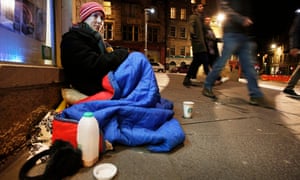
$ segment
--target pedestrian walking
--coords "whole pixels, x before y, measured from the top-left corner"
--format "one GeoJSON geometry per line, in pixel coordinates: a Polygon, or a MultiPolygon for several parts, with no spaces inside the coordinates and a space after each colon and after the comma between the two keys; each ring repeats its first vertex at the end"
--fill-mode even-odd
{"type": "Polygon", "coordinates": [[[203,64],[203,68],[206,75],[208,74],[209,70],[208,62],[207,49],[205,42],[204,31],[204,19],[203,21],[204,15],[203,16],[204,10],[204,5],[200,3],[194,6],[193,7],[193,13],[189,18],[189,28],[192,47],[193,53],[193,58],[192,62],[184,79],[183,84],[185,86],[189,86],[192,84],[190,79],[192,78],[196,78],[197,73],[199,68],[201,64],[203,64]]]}
{"type": "MultiPolygon", "coordinates": [[[[295,13],[296,13],[295,18],[291,27],[289,34],[289,40],[290,50],[289,52],[291,56],[295,57],[300,56],[300,9],[297,9],[295,13]]],[[[283,92],[286,94],[298,97],[300,97],[300,95],[295,92],[294,89],[296,85],[300,78],[300,67],[299,63],[297,67],[294,71],[289,80],[287,85],[284,89],[283,92]]]]}
{"type": "Polygon", "coordinates": [[[234,54],[238,56],[241,67],[244,74],[248,82],[247,85],[249,93],[250,99],[249,103],[252,105],[258,105],[266,107],[274,107],[274,105],[264,97],[264,95],[260,89],[258,85],[257,78],[257,74],[254,68],[254,51],[256,47],[253,37],[253,32],[251,31],[253,22],[250,17],[253,15],[251,11],[252,4],[251,0],[244,1],[238,0],[221,0],[220,3],[221,10],[225,13],[226,19],[223,25],[223,34],[224,32],[223,40],[224,44],[221,57],[216,61],[212,69],[206,78],[204,83],[204,87],[202,93],[205,96],[215,99],[216,97],[212,90],[214,84],[220,73],[223,69],[228,60],[234,54]]]}
{"type": "MultiPolygon", "coordinates": [[[[212,68],[213,66],[213,65],[219,57],[220,55],[218,48],[218,44],[216,44],[220,41],[216,38],[216,36],[213,30],[210,25],[211,21],[211,18],[209,17],[205,17],[204,21],[205,35],[205,41],[207,46],[208,56],[208,60],[209,68],[212,68]]],[[[221,78],[222,78],[220,74],[215,83],[215,85],[221,84],[222,83],[221,78]]]]}

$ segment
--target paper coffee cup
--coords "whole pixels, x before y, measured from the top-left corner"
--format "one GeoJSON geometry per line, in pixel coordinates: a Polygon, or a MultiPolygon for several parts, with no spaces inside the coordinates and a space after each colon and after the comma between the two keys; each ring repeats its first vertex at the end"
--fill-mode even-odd
{"type": "Polygon", "coordinates": [[[183,117],[188,119],[191,118],[192,118],[193,109],[194,103],[193,101],[184,101],[183,104],[183,117]]]}

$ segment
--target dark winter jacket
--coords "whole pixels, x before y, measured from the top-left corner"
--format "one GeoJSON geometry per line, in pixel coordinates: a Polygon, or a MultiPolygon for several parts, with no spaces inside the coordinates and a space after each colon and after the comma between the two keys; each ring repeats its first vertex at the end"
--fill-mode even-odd
{"type": "Polygon", "coordinates": [[[224,12],[226,17],[224,23],[223,29],[224,33],[241,33],[246,34],[250,36],[253,36],[254,32],[253,31],[253,26],[254,25],[246,27],[242,25],[246,17],[250,18],[253,22],[254,19],[253,14],[254,16],[253,8],[253,4],[251,0],[221,0],[220,6],[222,11],[224,12]]]}
{"type": "Polygon", "coordinates": [[[213,30],[209,25],[205,25],[205,39],[207,47],[208,54],[213,56],[215,57],[219,57],[218,47],[217,44],[219,41],[219,39],[217,39],[213,30]]]}
{"type": "Polygon", "coordinates": [[[74,88],[87,95],[92,95],[102,90],[103,88],[101,83],[104,76],[110,71],[116,70],[121,63],[125,60],[128,55],[128,50],[122,49],[117,49],[110,53],[106,52],[104,43],[99,33],[91,29],[86,23],[80,23],[74,26],[66,33],[62,36],[61,49],[61,59],[66,81],[74,88]]]}
{"type": "Polygon", "coordinates": [[[193,48],[193,53],[196,53],[207,52],[206,43],[205,45],[204,28],[204,24],[201,15],[197,13],[193,13],[189,18],[189,29],[191,38],[192,50],[193,48]]]}

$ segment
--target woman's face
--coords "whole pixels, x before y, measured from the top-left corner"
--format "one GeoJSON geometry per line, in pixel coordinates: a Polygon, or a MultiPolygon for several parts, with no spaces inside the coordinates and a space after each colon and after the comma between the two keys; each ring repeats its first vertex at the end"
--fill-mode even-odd
{"type": "Polygon", "coordinates": [[[97,12],[92,13],[84,22],[88,24],[93,30],[100,32],[102,30],[104,22],[104,15],[101,11],[97,11],[97,12]]]}

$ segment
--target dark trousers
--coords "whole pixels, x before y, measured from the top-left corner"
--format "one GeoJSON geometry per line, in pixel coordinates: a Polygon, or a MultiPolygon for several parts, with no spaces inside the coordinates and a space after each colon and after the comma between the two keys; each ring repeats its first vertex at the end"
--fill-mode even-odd
{"type": "MultiPolygon", "coordinates": [[[[219,57],[220,56],[216,56],[215,54],[208,54],[209,63],[208,63],[210,68],[213,68],[214,63],[216,62],[219,57]]],[[[220,75],[217,79],[219,82],[221,80],[221,76],[220,75]]]]}
{"type": "Polygon", "coordinates": [[[200,66],[203,65],[203,68],[206,75],[209,73],[209,65],[208,56],[206,52],[202,52],[200,53],[193,53],[193,59],[186,76],[186,78],[196,78],[197,73],[200,66]]]}

